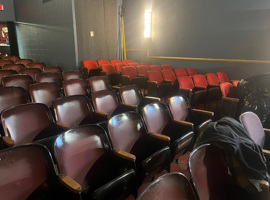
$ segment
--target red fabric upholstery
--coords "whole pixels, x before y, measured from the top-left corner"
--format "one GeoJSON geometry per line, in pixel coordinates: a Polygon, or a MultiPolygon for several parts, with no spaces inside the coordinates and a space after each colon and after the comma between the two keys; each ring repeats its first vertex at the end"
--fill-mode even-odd
{"type": "Polygon", "coordinates": [[[144,75],[146,79],[147,76],[148,77],[147,71],[148,72],[150,70],[148,66],[143,65],[139,65],[138,67],[137,65],[137,70],[139,75],[144,75]]]}
{"type": "Polygon", "coordinates": [[[139,64],[140,66],[140,64],[136,62],[137,63],[128,63],[128,66],[131,66],[136,68],[139,64]]]}
{"type": "Polygon", "coordinates": [[[223,96],[224,97],[234,97],[235,93],[236,93],[236,89],[232,84],[228,82],[223,82],[225,83],[221,83],[220,86],[223,96]]]}
{"type": "Polygon", "coordinates": [[[150,70],[153,71],[153,70],[157,71],[161,71],[161,67],[158,65],[150,65],[150,70]]]}
{"type": "Polygon", "coordinates": [[[141,65],[144,65],[150,67],[151,64],[147,62],[141,62],[141,65]]]}
{"type": "Polygon", "coordinates": [[[102,70],[103,71],[107,73],[107,75],[108,75],[112,73],[115,73],[116,71],[114,66],[110,64],[104,64],[101,66],[102,70]]]}
{"type": "Polygon", "coordinates": [[[180,76],[179,78],[178,76],[179,87],[181,88],[190,89],[194,89],[195,86],[191,77],[187,76],[180,76]]]}
{"type": "Polygon", "coordinates": [[[127,66],[127,64],[121,63],[116,63],[115,65],[116,69],[118,72],[122,72],[122,68],[125,66],[127,66]]]}
{"type": "Polygon", "coordinates": [[[194,76],[192,75],[198,74],[196,70],[197,69],[191,68],[187,68],[187,71],[189,76],[194,76]]]}
{"type": "Polygon", "coordinates": [[[219,85],[219,81],[217,76],[215,75],[217,74],[211,73],[207,73],[206,75],[209,85],[219,85]]]}
{"type": "Polygon", "coordinates": [[[121,65],[122,61],[120,60],[111,60],[111,64],[114,65],[118,63],[120,63],[121,65]]]}
{"type": "Polygon", "coordinates": [[[162,70],[162,72],[164,80],[168,80],[172,81],[172,85],[174,85],[176,80],[176,76],[173,70],[162,70]]]}
{"type": "Polygon", "coordinates": [[[157,86],[158,88],[163,81],[163,78],[161,72],[162,71],[157,71],[153,70],[155,71],[148,71],[147,74],[148,72],[149,81],[152,81],[157,82],[157,86]]]}
{"type": "Polygon", "coordinates": [[[170,65],[161,65],[162,69],[165,70],[173,70],[173,67],[170,65]]]}
{"type": "Polygon", "coordinates": [[[239,80],[236,80],[232,81],[232,82],[235,87],[237,87],[237,86],[239,82],[239,80]]]}
{"type": "Polygon", "coordinates": [[[98,64],[100,68],[102,66],[100,65],[107,64],[112,64],[107,60],[98,60],[98,64]]]}
{"type": "Polygon", "coordinates": [[[201,87],[207,87],[208,85],[208,83],[204,75],[198,74],[194,75],[193,76],[193,80],[196,86],[201,87]]]}
{"type": "Polygon", "coordinates": [[[188,76],[187,71],[184,69],[174,69],[175,73],[177,77],[180,76],[188,76]]]}
{"type": "Polygon", "coordinates": [[[126,66],[122,68],[122,75],[126,75],[129,76],[130,80],[130,81],[135,77],[137,77],[137,72],[136,68],[135,68],[131,66],[126,66]]]}
{"type": "Polygon", "coordinates": [[[96,62],[97,61],[91,60],[87,60],[83,61],[83,63],[84,67],[88,69],[88,73],[89,73],[90,69],[94,69],[98,68],[98,66],[96,62]]]}
{"type": "Polygon", "coordinates": [[[217,72],[218,80],[219,78],[220,83],[225,82],[230,82],[229,78],[226,72],[217,72]]]}
{"type": "Polygon", "coordinates": [[[128,64],[129,63],[133,63],[133,61],[132,60],[128,60],[126,59],[121,62],[128,64]]]}

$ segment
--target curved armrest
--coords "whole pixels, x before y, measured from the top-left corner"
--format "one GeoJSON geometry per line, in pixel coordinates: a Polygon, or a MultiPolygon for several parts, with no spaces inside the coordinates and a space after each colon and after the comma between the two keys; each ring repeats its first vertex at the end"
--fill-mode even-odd
{"type": "Polygon", "coordinates": [[[263,153],[267,155],[268,156],[270,156],[270,151],[265,149],[262,149],[263,153]]]}
{"type": "Polygon", "coordinates": [[[157,133],[153,133],[149,132],[148,134],[153,137],[159,139],[169,142],[170,141],[170,137],[168,136],[157,133]]]}
{"type": "Polygon", "coordinates": [[[222,99],[236,102],[239,102],[239,99],[238,98],[226,97],[222,97],[222,99]]]}
{"type": "Polygon", "coordinates": [[[122,77],[130,79],[131,78],[127,75],[122,75],[122,77]]]}
{"type": "Polygon", "coordinates": [[[118,91],[120,88],[121,87],[116,86],[112,86],[112,88],[118,91]]]}
{"type": "Polygon", "coordinates": [[[136,76],[145,78],[145,75],[143,74],[139,74],[136,76]]]}
{"type": "Polygon", "coordinates": [[[188,92],[192,92],[192,89],[183,88],[179,88],[179,90],[187,91],[188,92]]]}
{"type": "Polygon", "coordinates": [[[127,104],[123,104],[123,105],[133,108],[137,108],[137,106],[135,105],[127,104]]]}
{"type": "Polygon", "coordinates": [[[143,98],[151,99],[155,100],[160,101],[160,98],[148,96],[146,96],[143,98]]]}
{"type": "Polygon", "coordinates": [[[69,129],[71,127],[69,125],[59,122],[57,122],[56,125],[59,126],[64,129],[69,129]]]}
{"type": "Polygon", "coordinates": [[[194,126],[194,124],[190,122],[180,120],[176,121],[175,119],[175,123],[176,122],[181,125],[182,125],[193,128],[194,126]]]}
{"type": "Polygon", "coordinates": [[[263,128],[265,129],[264,130],[265,134],[270,134],[270,129],[263,128]]]}
{"type": "Polygon", "coordinates": [[[147,83],[152,84],[153,84],[157,85],[157,82],[155,81],[147,81],[147,83]]]}
{"type": "Polygon", "coordinates": [[[82,190],[82,186],[77,182],[75,180],[68,176],[63,176],[65,177],[59,177],[61,183],[67,188],[71,191],[75,193],[80,193],[82,190]]]}
{"type": "Polygon", "coordinates": [[[263,180],[259,180],[259,183],[261,187],[265,189],[269,189],[269,183],[267,181],[263,180]]]}
{"type": "Polygon", "coordinates": [[[10,147],[15,145],[15,141],[9,137],[8,136],[4,136],[3,135],[2,140],[6,146],[10,147]]]}
{"type": "Polygon", "coordinates": [[[101,111],[96,111],[97,114],[104,116],[108,116],[108,113],[100,112],[101,111]]]}
{"type": "Polygon", "coordinates": [[[196,112],[207,115],[212,116],[214,116],[214,112],[204,110],[196,109],[192,109],[192,111],[196,112]]]}
{"type": "Polygon", "coordinates": [[[136,160],[136,156],[127,152],[119,150],[120,151],[115,151],[116,154],[119,155],[119,156],[131,161],[135,161],[136,160]]]}

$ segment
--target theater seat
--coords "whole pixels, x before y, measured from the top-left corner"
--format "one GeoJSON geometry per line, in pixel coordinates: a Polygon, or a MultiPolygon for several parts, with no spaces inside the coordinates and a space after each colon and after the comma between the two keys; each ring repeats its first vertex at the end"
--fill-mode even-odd
{"type": "Polygon", "coordinates": [[[35,81],[38,83],[48,82],[51,83],[56,83],[60,86],[62,86],[62,76],[60,75],[56,72],[45,72],[43,73],[35,74],[35,81]]]}
{"type": "Polygon", "coordinates": [[[25,67],[30,68],[39,68],[43,73],[43,69],[47,66],[43,63],[32,62],[32,63],[27,64],[27,66],[25,67]]]}
{"type": "Polygon", "coordinates": [[[0,67],[2,68],[4,65],[9,64],[14,64],[14,62],[10,60],[0,60],[0,67]]]}
{"type": "Polygon", "coordinates": [[[121,65],[122,61],[120,60],[112,60],[111,59],[110,64],[114,65],[120,63],[121,65]]]}
{"type": "Polygon", "coordinates": [[[113,88],[109,79],[107,78],[109,77],[103,76],[93,76],[95,77],[90,77],[89,80],[89,85],[92,93],[93,92],[104,90],[109,90],[113,89],[113,88]]]}
{"type": "Polygon", "coordinates": [[[57,66],[47,66],[44,68],[44,72],[53,72],[58,73],[61,77],[62,75],[62,68],[57,66]]]}
{"type": "Polygon", "coordinates": [[[6,76],[2,78],[2,84],[4,87],[8,86],[21,87],[28,91],[29,89],[30,84],[34,83],[33,82],[33,80],[31,76],[30,75],[22,74],[13,74],[15,75],[6,76]]]}
{"type": "Polygon", "coordinates": [[[184,69],[177,68],[179,69],[174,69],[174,71],[177,77],[180,76],[188,76],[187,71],[184,69]]]}
{"type": "Polygon", "coordinates": [[[92,60],[85,60],[83,61],[84,69],[87,69],[85,70],[87,71],[83,70],[86,75],[87,73],[89,77],[96,76],[100,74],[101,68],[99,68],[96,61],[92,60]]]}
{"type": "Polygon", "coordinates": [[[17,59],[15,63],[18,64],[23,64],[25,67],[29,64],[33,62],[31,59],[19,59],[18,61],[17,59]]]}
{"type": "Polygon", "coordinates": [[[192,76],[198,74],[197,70],[193,68],[187,68],[187,72],[189,76],[192,76]]]}
{"type": "Polygon", "coordinates": [[[130,194],[136,197],[137,193],[136,177],[134,171],[135,165],[134,161],[129,160],[120,155],[116,152],[113,152],[107,136],[103,128],[97,125],[88,125],[75,128],[60,135],[55,139],[54,146],[54,153],[56,156],[57,163],[59,167],[59,172],[61,176],[68,176],[81,185],[81,194],[82,200],[91,199],[123,199],[130,194]]]}
{"type": "Polygon", "coordinates": [[[7,64],[3,66],[2,69],[9,69],[17,71],[18,74],[19,70],[24,68],[26,67],[22,64],[7,64]]]}
{"type": "Polygon", "coordinates": [[[227,82],[228,82],[232,83],[234,87],[237,87],[239,80],[230,80],[226,72],[217,72],[217,75],[220,83],[227,82]]]}
{"type": "Polygon", "coordinates": [[[84,95],[90,97],[90,90],[88,86],[88,84],[85,80],[81,79],[72,79],[68,80],[64,80],[62,84],[65,96],[80,95],[84,95]]]}
{"type": "Polygon", "coordinates": [[[84,79],[84,77],[81,71],[73,70],[67,70],[69,71],[64,71],[63,70],[62,75],[64,82],[65,80],[78,79],[84,79]]]}
{"type": "Polygon", "coordinates": [[[43,73],[41,72],[43,71],[38,68],[23,68],[19,70],[19,74],[24,74],[28,75],[32,77],[33,81],[35,81],[35,75],[41,73],[43,73]]]}
{"type": "Polygon", "coordinates": [[[161,65],[162,70],[173,70],[173,67],[172,66],[167,64],[168,65],[161,65]]]}
{"type": "Polygon", "coordinates": [[[18,73],[14,70],[6,70],[0,69],[0,86],[2,86],[2,78],[6,76],[10,76],[11,75],[16,74],[18,73]]]}

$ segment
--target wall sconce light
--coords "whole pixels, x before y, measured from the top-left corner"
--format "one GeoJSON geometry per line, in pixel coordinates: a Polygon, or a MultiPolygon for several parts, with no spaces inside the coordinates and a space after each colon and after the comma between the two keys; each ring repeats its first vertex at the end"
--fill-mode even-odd
{"type": "Polygon", "coordinates": [[[146,38],[150,38],[151,36],[151,15],[152,11],[150,10],[145,10],[144,23],[144,37],[146,38]]]}

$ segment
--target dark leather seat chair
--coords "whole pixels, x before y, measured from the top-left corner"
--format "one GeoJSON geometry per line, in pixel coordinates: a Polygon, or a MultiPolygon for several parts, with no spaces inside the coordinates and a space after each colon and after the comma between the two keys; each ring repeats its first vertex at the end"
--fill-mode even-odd
{"type": "Polygon", "coordinates": [[[81,71],[71,70],[67,71],[63,71],[62,74],[64,82],[65,80],[76,79],[84,79],[84,77],[81,71]]]}
{"type": "Polygon", "coordinates": [[[2,78],[2,84],[4,87],[11,86],[17,87],[21,87],[28,91],[29,89],[30,84],[34,83],[33,82],[33,80],[31,76],[30,75],[22,74],[13,74],[15,75],[6,76],[2,78]]]}
{"type": "Polygon", "coordinates": [[[112,86],[112,85],[108,77],[104,76],[93,76],[95,77],[90,77],[89,80],[89,85],[92,93],[93,92],[104,90],[113,90],[111,89],[118,90],[119,88],[120,87],[112,86]]]}
{"type": "Polygon", "coordinates": [[[30,75],[32,78],[34,82],[35,80],[35,75],[43,72],[42,71],[42,70],[38,68],[24,68],[19,70],[19,74],[23,74],[30,75]]]}
{"type": "Polygon", "coordinates": [[[43,69],[47,66],[43,63],[34,62],[27,64],[27,66],[25,67],[30,68],[37,68],[41,70],[43,73],[44,70],[43,69]]]}
{"type": "Polygon", "coordinates": [[[22,64],[7,64],[3,66],[2,69],[9,69],[14,70],[18,73],[20,69],[22,69],[26,67],[22,64]]]}
{"type": "Polygon", "coordinates": [[[14,70],[6,70],[0,69],[0,86],[2,86],[2,78],[6,76],[10,76],[11,75],[16,74],[18,73],[14,70]]]}
{"type": "Polygon", "coordinates": [[[48,106],[48,107],[52,106],[52,102],[57,99],[63,96],[63,93],[60,87],[57,83],[49,82],[40,82],[42,83],[38,83],[30,85],[29,90],[29,92],[32,102],[38,103],[42,103],[48,106]]]}
{"type": "Polygon", "coordinates": [[[62,86],[62,79],[61,75],[60,75],[56,72],[46,72],[42,73],[39,73],[35,75],[35,81],[38,83],[47,82],[51,82],[56,83],[60,86],[62,86]]]}
{"type": "Polygon", "coordinates": [[[70,79],[72,80],[67,80],[62,83],[65,96],[80,95],[90,96],[90,90],[88,86],[88,84],[85,80],[81,79],[70,79]]]}
{"type": "Polygon", "coordinates": [[[164,199],[173,200],[197,200],[196,196],[191,185],[185,175],[181,173],[175,172],[173,173],[169,173],[164,175],[160,177],[148,186],[142,193],[139,197],[138,200],[166,200],[164,199]]]}
{"type": "Polygon", "coordinates": [[[62,78],[62,71],[63,71],[61,67],[55,66],[47,66],[43,69],[45,73],[46,72],[53,72],[58,73],[62,78]]]}
{"type": "Polygon", "coordinates": [[[130,194],[136,197],[137,193],[136,177],[134,171],[135,165],[134,161],[127,160],[120,156],[115,152],[113,152],[107,136],[104,129],[97,125],[86,125],[72,129],[60,135],[55,139],[54,146],[54,151],[59,169],[60,176],[68,176],[81,185],[81,195],[82,199],[96,199],[100,200],[115,199],[123,199],[130,194]]]}
{"type": "Polygon", "coordinates": [[[136,173],[139,186],[144,178],[148,178],[152,179],[158,173],[165,169],[169,172],[170,170],[170,153],[168,145],[169,138],[165,136],[158,134],[147,133],[144,125],[142,119],[138,113],[134,112],[128,112],[116,115],[108,121],[108,131],[113,150],[120,155],[136,162],[136,173]]]}
{"type": "Polygon", "coordinates": [[[33,62],[31,59],[19,59],[18,61],[17,59],[15,63],[18,64],[23,64],[25,67],[29,64],[33,62]]]}

